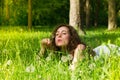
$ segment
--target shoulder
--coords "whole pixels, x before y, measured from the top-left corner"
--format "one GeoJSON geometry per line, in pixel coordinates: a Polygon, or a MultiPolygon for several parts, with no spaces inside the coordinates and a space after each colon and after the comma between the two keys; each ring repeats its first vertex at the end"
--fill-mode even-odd
{"type": "Polygon", "coordinates": [[[89,55],[94,56],[97,54],[91,49],[92,48],[83,44],[79,44],[76,49],[76,50],[83,51],[87,52],[89,55]]]}

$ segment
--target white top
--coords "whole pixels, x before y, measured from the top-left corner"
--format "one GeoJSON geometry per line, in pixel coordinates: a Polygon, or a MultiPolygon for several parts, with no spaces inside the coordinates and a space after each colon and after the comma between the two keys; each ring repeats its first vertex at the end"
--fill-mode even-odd
{"type": "Polygon", "coordinates": [[[118,54],[120,54],[120,47],[116,45],[112,44],[109,44],[105,45],[101,45],[93,49],[93,50],[96,54],[97,55],[99,56],[101,54],[108,54],[108,55],[114,51],[118,54]]]}

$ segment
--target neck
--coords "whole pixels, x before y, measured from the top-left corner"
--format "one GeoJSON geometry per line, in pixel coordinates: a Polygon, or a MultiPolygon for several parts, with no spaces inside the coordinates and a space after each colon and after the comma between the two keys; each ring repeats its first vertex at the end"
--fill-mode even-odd
{"type": "Polygon", "coordinates": [[[60,51],[65,52],[63,53],[68,53],[67,47],[66,46],[62,46],[61,48],[60,46],[60,51]]]}

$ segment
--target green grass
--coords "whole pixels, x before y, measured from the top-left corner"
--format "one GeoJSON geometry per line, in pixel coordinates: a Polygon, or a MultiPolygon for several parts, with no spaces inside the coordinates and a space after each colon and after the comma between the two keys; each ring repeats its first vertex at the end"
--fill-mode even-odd
{"type": "MultiPolygon", "coordinates": [[[[81,61],[78,65],[79,65],[75,72],[71,72],[69,69],[68,63],[66,62],[64,62],[59,59],[55,58],[49,58],[48,56],[46,60],[46,58],[42,58],[38,60],[36,60],[36,53],[37,55],[40,49],[40,41],[42,38],[49,37],[52,29],[45,29],[46,27],[38,29],[34,29],[31,31],[26,31],[28,30],[22,27],[0,27],[0,80],[119,80],[120,78],[120,56],[112,54],[108,57],[109,56],[102,56],[93,61],[93,59],[89,60],[87,58],[81,61]]],[[[118,30],[109,31],[108,32],[106,28],[99,28],[95,29],[94,28],[86,30],[86,35],[81,37],[84,42],[88,45],[93,48],[102,44],[112,43],[117,45],[120,46],[120,28],[116,29],[118,30]]]]}

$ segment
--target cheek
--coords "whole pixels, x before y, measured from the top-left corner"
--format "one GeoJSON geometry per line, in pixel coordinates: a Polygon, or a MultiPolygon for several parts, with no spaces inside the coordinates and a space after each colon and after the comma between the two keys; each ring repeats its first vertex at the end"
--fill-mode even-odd
{"type": "Polygon", "coordinates": [[[69,35],[68,35],[64,37],[64,41],[67,43],[69,43],[69,35]]]}
{"type": "Polygon", "coordinates": [[[55,44],[57,40],[57,37],[55,37],[55,44]]]}

